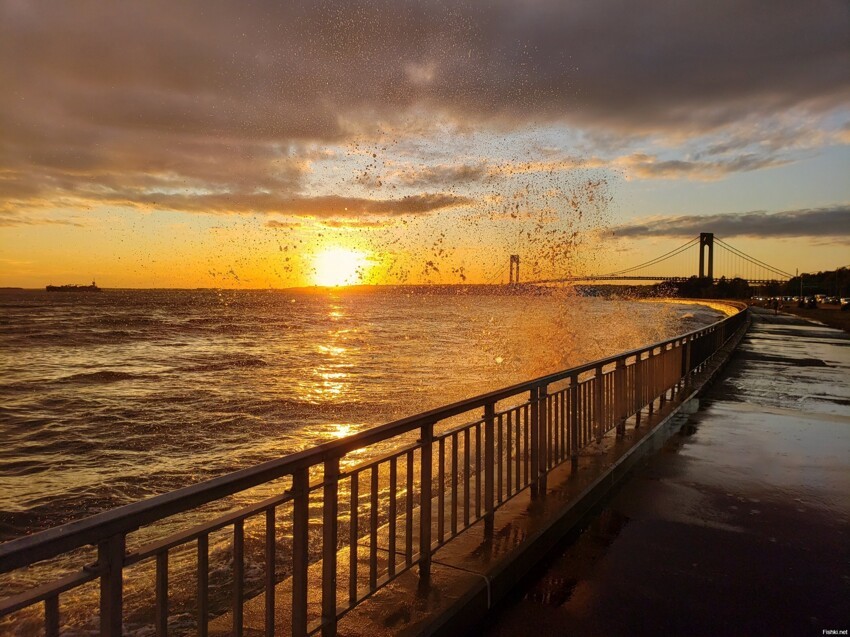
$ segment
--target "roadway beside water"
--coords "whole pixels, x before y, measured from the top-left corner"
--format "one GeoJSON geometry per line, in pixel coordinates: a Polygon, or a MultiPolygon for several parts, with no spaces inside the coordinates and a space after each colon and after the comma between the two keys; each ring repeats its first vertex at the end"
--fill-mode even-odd
{"type": "Polygon", "coordinates": [[[491,637],[522,635],[822,635],[822,631],[850,629],[850,335],[789,316],[753,308],[754,322],[721,380],[701,399],[702,407],[664,449],[637,471],[577,541],[560,550],[497,611],[482,632],[491,637]]]}

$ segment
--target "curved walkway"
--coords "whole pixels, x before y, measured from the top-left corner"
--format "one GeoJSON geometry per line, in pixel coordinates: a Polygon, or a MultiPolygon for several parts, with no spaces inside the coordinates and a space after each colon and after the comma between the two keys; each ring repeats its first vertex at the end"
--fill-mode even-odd
{"type": "Polygon", "coordinates": [[[492,619],[482,633],[495,637],[522,635],[801,635],[846,634],[850,624],[850,335],[784,314],[776,315],[754,308],[754,323],[722,377],[704,398],[681,432],[631,478],[574,544],[553,554],[547,569],[536,574],[492,619]]]}

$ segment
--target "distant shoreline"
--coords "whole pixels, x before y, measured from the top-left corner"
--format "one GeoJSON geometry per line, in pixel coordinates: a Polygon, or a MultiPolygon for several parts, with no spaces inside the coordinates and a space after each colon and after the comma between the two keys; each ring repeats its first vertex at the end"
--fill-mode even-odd
{"type": "MultiPolygon", "coordinates": [[[[315,294],[333,292],[357,293],[401,291],[400,292],[427,289],[432,292],[442,293],[471,292],[497,292],[501,294],[520,294],[526,292],[537,294],[544,294],[559,290],[573,290],[583,295],[609,296],[613,295],[642,297],[655,295],[648,294],[653,286],[647,285],[615,285],[607,284],[599,285],[575,284],[546,286],[534,284],[471,284],[467,283],[435,284],[423,283],[421,284],[370,284],[339,286],[302,286],[283,288],[270,288],[266,287],[246,288],[204,287],[184,288],[178,287],[146,288],[100,287],[105,292],[143,292],[147,291],[198,292],[234,292],[304,293],[315,294]]],[[[30,288],[9,286],[0,287],[0,291],[6,290],[44,292],[44,287],[30,288]]]]}

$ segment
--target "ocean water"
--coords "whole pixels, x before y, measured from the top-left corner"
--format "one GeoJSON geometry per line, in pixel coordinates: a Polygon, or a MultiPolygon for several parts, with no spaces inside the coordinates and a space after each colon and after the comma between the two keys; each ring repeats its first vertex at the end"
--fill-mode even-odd
{"type": "Polygon", "coordinates": [[[720,318],[719,312],[704,307],[585,298],[568,293],[513,295],[410,288],[373,289],[365,291],[106,291],[101,294],[68,295],[35,291],[0,291],[0,540],[6,540],[255,464],[387,421],[667,337],[720,318]]]}
{"type": "MultiPolygon", "coordinates": [[[[506,293],[504,288],[425,288],[409,287],[297,291],[107,290],[99,295],[0,290],[0,542],[243,468],[420,411],[659,340],[719,320],[721,312],[703,306],[580,297],[570,290],[506,293]]],[[[0,590],[19,590],[35,582],[22,574],[0,581],[0,590]]]]}

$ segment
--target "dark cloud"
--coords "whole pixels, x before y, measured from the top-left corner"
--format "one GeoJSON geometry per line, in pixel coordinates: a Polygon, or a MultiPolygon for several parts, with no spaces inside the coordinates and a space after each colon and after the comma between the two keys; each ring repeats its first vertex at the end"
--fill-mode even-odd
{"type": "Polygon", "coordinates": [[[488,175],[489,170],[485,162],[480,162],[473,165],[468,164],[428,166],[411,168],[397,172],[396,177],[397,181],[406,186],[418,187],[440,185],[461,185],[479,181],[488,175]]]}
{"type": "Polygon", "coordinates": [[[380,228],[387,227],[391,222],[387,219],[329,219],[321,221],[321,226],[329,228],[358,229],[369,228],[380,228]]]}
{"type": "Polygon", "coordinates": [[[130,200],[124,200],[106,197],[102,202],[113,205],[136,206],[185,212],[215,214],[275,214],[319,218],[352,218],[363,215],[394,217],[416,214],[428,214],[441,210],[472,204],[473,200],[461,196],[439,193],[406,196],[395,199],[372,199],[332,195],[311,197],[295,196],[282,196],[265,193],[219,194],[153,194],[139,195],[130,200]]]}
{"type": "Polygon", "coordinates": [[[5,227],[20,226],[24,225],[28,226],[45,225],[59,225],[79,227],[84,227],[85,223],[70,219],[61,219],[32,217],[20,215],[0,215],[0,227],[5,227]]]}
{"type": "MultiPolygon", "coordinates": [[[[324,219],[315,222],[316,226],[325,228],[342,229],[384,228],[392,223],[391,218],[382,217],[368,218],[350,218],[343,217],[324,219]]],[[[272,219],[267,221],[264,225],[269,228],[285,230],[291,230],[299,228],[303,228],[311,222],[308,220],[298,220],[284,221],[272,219]]]]}
{"type": "Polygon", "coordinates": [[[780,166],[788,163],[788,161],[768,156],[760,156],[753,154],[745,154],[720,160],[710,161],[682,160],[660,160],[656,157],[645,154],[634,154],[616,160],[612,163],[625,169],[629,175],[645,179],[672,179],[685,177],[693,179],[706,180],[718,179],[732,173],[744,172],[780,166]]]}
{"type": "Polygon", "coordinates": [[[304,225],[300,222],[290,221],[284,221],[276,220],[272,219],[267,221],[264,225],[269,228],[276,229],[290,230],[302,227],[304,225]]]}
{"type": "MultiPolygon", "coordinates": [[[[160,200],[175,199],[180,189],[207,201],[254,191],[297,193],[306,168],[300,161],[308,144],[339,142],[351,134],[400,128],[411,118],[450,117],[461,125],[512,127],[546,120],[569,122],[614,135],[655,131],[694,136],[745,118],[764,118],[794,108],[809,114],[827,113],[850,98],[850,5],[844,0],[768,3],[761,0],[696,0],[685,5],[664,0],[641,4],[624,0],[542,0],[531,4],[500,0],[485,3],[399,0],[228,3],[151,1],[142,3],[64,2],[0,0],[0,197],[15,201],[105,191],[143,203],[153,191],[160,200]]],[[[411,183],[425,185],[480,176],[477,166],[423,173],[411,183]]],[[[653,164],[642,169],[692,175],[699,166],[653,164]]]]}
{"type": "Polygon", "coordinates": [[[523,119],[534,114],[632,127],[673,125],[714,126],[761,108],[770,111],[804,103],[826,109],[848,97],[850,55],[847,41],[850,7],[844,0],[768,3],[758,0],[697,0],[684,7],[667,1],[636,3],[620,0],[513,2],[459,3],[370,0],[325,3],[303,2],[208,3],[203,2],[120,4],[4,1],[2,39],[12,115],[57,116],[61,123],[97,124],[100,128],[234,137],[238,139],[335,139],[345,134],[343,118],[361,112],[386,114],[419,103],[478,117],[503,115],[523,119]]]}
{"type": "Polygon", "coordinates": [[[665,237],[693,237],[702,232],[712,232],[723,238],[745,236],[762,238],[791,237],[850,238],[850,205],[840,205],[826,208],[792,210],[773,213],[762,211],[709,215],[697,215],[657,217],[643,223],[625,224],[611,228],[610,232],[620,238],[665,237]]]}

